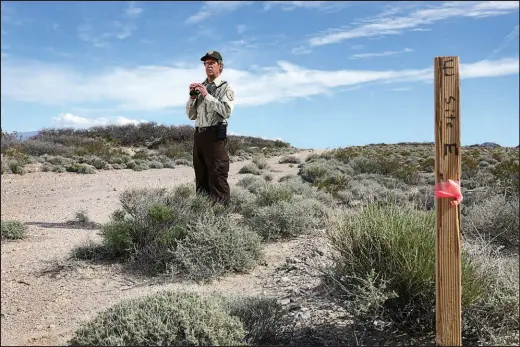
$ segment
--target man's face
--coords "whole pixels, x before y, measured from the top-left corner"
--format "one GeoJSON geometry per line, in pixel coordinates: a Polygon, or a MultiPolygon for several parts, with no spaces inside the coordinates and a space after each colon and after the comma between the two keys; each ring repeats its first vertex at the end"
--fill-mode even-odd
{"type": "Polygon", "coordinates": [[[215,78],[216,77],[220,74],[220,67],[216,60],[211,58],[210,58],[206,60],[205,59],[204,64],[207,76],[215,78]]]}

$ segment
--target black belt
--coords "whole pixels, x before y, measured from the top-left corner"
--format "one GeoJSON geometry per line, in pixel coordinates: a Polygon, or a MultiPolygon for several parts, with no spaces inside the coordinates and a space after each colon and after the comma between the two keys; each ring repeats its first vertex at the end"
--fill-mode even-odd
{"type": "Polygon", "coordinates": [[[195,128],[196,131],[200,133],[200,132],[204,132],[208,130],[215,129],[217,128],[216,124],[215,126],[198,127],[195,128]]]}

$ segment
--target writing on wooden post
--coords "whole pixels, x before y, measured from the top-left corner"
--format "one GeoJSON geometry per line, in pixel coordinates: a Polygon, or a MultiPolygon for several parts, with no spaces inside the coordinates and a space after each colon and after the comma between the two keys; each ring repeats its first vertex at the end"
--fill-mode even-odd
{"type": "MultiPolygon", "coordinates": [[[[461,249],[460,226],[460,205],[452,205],[449,199],[438,198],[436,202],[436,344],[443,346],[462,346],[461,297],[461,249]]],[[[436,184],[450,180],[460,183],[461,169],[460,112],[460,90],[459,57],[435,57],[434,65],[435,131],[435,180],[436,184]]]]}

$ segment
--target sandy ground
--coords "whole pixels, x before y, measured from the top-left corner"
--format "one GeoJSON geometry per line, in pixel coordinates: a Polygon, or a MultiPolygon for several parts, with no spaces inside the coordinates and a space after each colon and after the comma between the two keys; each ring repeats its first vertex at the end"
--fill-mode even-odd
{"type": "MultiPolygon", "coordinates": [[[[270,245],[266,248],[267,264],[259,267],[250,274],[228,277],[208,286],[202,286],[171,281],[159,283],[133,277],[123,273],[117,265],[83,265],[53,275],[40,273],[58,260],[65,260],[74,247],[99,238],[96,230],[72,228],[64,223],[74,218],[76,212],[82,209],[86,210],[91,220],[100,223],[108,221],[110,213],[118,207],[119,193],[131,187],[166,187],[194,181],[193,168],[180,166],[174,169],[155,169],[139,172],[129,170],[103,171],[93,175],[83,175],[71,173],[31,173],[23,176],[13,175],[1,176],[1,219],[16,219],[28,224],[29,234],[26,240],[1,244],[1,345],[65,345],[81,322],[124,298],[144,295],[164,288],[180,288],[201,291],[222,291],[239,294],[265,294],[268,289],[267,279],[274,269],[299,251],[295,241],[270,245]]],[[[278,164],[279,156],[268,159],[274,180],[288,174],[297,174],[297,165],[278,164]]],[[[229,182],[233,185],[243,176],[237,173],[248,161],[231,163],[229,182]]],[[[305,150],[295,154],[303,160],[312,152],[305,150]]]]}

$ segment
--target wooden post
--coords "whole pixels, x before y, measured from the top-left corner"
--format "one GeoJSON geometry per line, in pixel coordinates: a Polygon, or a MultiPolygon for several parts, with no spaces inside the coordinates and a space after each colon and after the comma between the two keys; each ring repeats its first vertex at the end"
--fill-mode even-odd
{"type": "MultiPolygon", "coordinates": [[[[462,346],[461,319],[461,247],[460,224],[460,205],[451,206],[452,199],[440,198],[436,200],[436,344],[442,346],[462,346]]],[[[461,168],[460,113],[460,92],[459,57],[438,57],[434,58],[435,128],[435,182],[438,183],[449,179],[460,182],[461,168]]]]}

